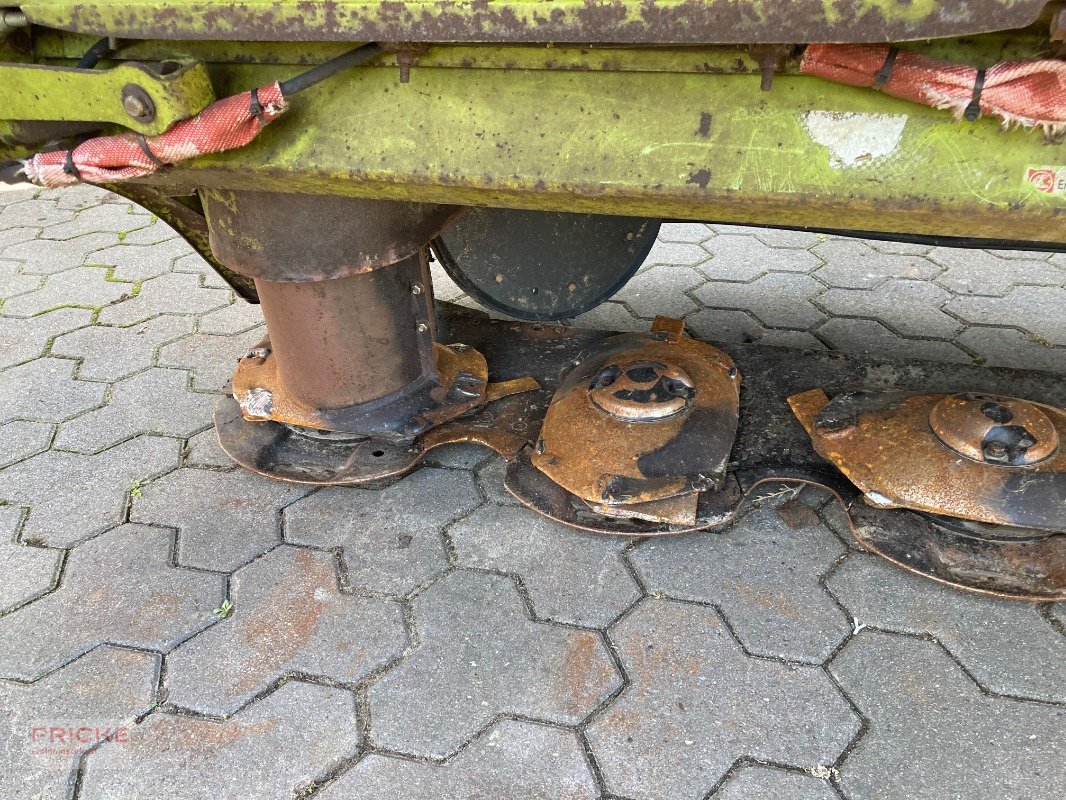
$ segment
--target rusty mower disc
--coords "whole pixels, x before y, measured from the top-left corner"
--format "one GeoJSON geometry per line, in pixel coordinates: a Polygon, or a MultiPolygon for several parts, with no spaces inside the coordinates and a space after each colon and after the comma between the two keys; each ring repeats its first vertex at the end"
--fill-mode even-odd
{"type": "Polygon", "coordinates": [[[863,503],[852,504],[853,534],[862,546],[909,570],[958,587],[1020,599],[1053,600],[1066,598],[1066,451],[1058,445],[1066,436],[1066,410],[1010,397],[972,393],[844,392],[830,400],[823,390],[817,389],[789,397],[789,404],[810,437],[816,452],[836,466],[862,493],[863,503]]]}
{"type": "Polygon", "coordinates": [[[720,523],[735,504],[725,470],[738,425],[740,373],[725,352],[687,337],[679,321],[658,319],[649,334],[622,334],[604,339],[579,357],[576,364],[563,378],[549,406],[533,451],[508,470],[508,489],[537,510],[571,525],[612,533],[656,533],[671,529],[692,530],[720,523]]]}

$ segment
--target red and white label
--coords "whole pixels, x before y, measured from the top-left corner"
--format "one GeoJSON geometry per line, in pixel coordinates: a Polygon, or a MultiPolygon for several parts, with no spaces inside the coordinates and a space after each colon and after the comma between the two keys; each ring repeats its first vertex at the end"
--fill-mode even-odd
{"type": "Polygon", "coordinates": [[[1025,180],[1040,192],[1055,195],[1061,195],[1066,194],[1066,167],[1062,166],[1054,167],[1029,167],[1026,172],[1025,180]]]}

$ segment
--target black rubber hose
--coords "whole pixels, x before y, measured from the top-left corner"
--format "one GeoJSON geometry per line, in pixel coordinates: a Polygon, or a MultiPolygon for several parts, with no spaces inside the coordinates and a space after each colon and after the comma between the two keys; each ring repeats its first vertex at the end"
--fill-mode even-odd
{"type": "Polygon", "coordinates": [[[87,50],[76,65],[78,69],[93,69],[102,60],[113,53],[110,37],[105,37],[98,41],[87,50]]]}
{"type": "Polygon", "coordinates": [[[379,45],[372,43],[364,45],[332,59],[286,81],[280,83],[282,94],[286,97],[310,87],[330,77],[343,70],[363,64],[381,55],[384,51],[379,45]]]}

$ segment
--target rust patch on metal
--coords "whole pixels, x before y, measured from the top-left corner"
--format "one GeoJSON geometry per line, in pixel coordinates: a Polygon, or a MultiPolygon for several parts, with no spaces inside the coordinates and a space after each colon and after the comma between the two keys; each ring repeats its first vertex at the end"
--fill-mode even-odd
{"type": "Polygon", "coordinates": [[[817,453],[831,462],[864,493],[866,502],[880,508],[898,507],[991,524],[1066,533],[1066,447],[1045,452],[1048,445],[1066,439],[1066,410],[1019,399],[961,393],[955,395],[896,392],[850,392],[830,400],[823,390],[817,389],[789,397],[789,405],[807,432],[817,453]],[[1010,423],[974,426],[974,414],[985,415],[981,408],[1001,418],[1013,413],[1039,431],[1033,435],[1010,428],[1010,423]],[[1042,459],[1025,464],[1024,451],[1040,446],[1037,436],[1043,437],[1042,459]],[[957,444],[957,449],[944,443],[941,434],[957,444]],[[1023,447],[1029,435],[1034,444],[1023,447]]]}
{"type": "MultiPolygon", "coordinates": [[[[278,370],[278,361],[274,356],[267,338],[239,360],[232,384],[232,395],[239,405],[246,420],[253,422],[269,421],[326,431],[339,431],[327,411],[307,404],[289,392],[278,370]]],[[[433,348],[439,380],[437,406],[422,410],[422,415],[434,426],[479,408],[487,402],[488,366],[483,356],[473,348],[449,346],[434,343],[433,348]]]]}
{"type": "Polygon", "coordinates": [[[945,0],[930,4],[924,13],[899,3],[835,2],[829,8],[823,0],[794,0],[790,3],[695,0],[632,3],[621,0],[586,0],[581,4],[527,10],[528,3],[444,0],[431,4],[386,0],[376,3],[352,3],[334,0],[318,3],[265,4],[205,2],[176,5],[160,2],[156,6],[124,8],[122,13],[84,1],[52,9],[47,5],[24,5],[28,17],[36,23],[89,34],[145,39],[234,39],[252,41],[535,42],[710,43],[776,43],[785,31],[793,41],[878,42],[936,38],[1026,27],[1037,20],[1047,0],[945,0]]]}
{"type": "Polygon", "coordinates": [[[216,258],[241,274],[259,280],[301,282],[332,280],[365,273],[411,258],[468,209],[458,206],[277,192],[200,189],[210,233],[210,247],[216,258]]]}

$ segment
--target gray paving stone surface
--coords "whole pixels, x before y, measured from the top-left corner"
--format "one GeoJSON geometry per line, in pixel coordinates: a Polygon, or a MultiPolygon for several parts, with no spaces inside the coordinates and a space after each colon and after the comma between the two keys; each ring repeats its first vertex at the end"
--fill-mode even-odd
{"type": "MultiPolygon", "coordinates": [[[[95,325],[86,327],[58,336],[52,344],[51,353],[55,355],[82,359],[77,375],[81,380],[116,381],[144,370],[152,365],[154,355],[160,346],[190,333],[193,327],[193,319],[177,316],[159,316],[140,324],[127,327],[95,325]]],[[[79,313],[58,311],[51,314],[79,313]]]]}
{"type": "Polygon", "coordinates": [[[649,591],[677,598],[714,604],[723,609],[740,642],[752,654],[787,658],[800,662],[818,664],[826,660],[852,629],[851,620],[823,589],[820,581],[846,549],[839,539],[822,525],[794,530],[783,521],[773,506],[767,504],[754,510],[732,527],[728,535],[697,535],[649,539],[637,545],[630,557],[649,591]]]}
{"type": "Polygon", "coordinates": [[[211,396],[186,392],[190,374],[180,370],[151,368],[134,376],[114,383],[111,388],[109,402],[102,407],[83,414],[61,425],[55,440],[55,446],[62,449],[88,453],[97,452],[139,434],[155,434],[182,437],[190,435],[202,426],[204,419],[210,416],[213,404],[211,396]]]}
{"type": "Polygon", "coordinates": [[[22,509],[14,506],[0,506],[0,613],[30,601],[44,594],[55,584],[62,559],[62,551],[18,544],[15,540],[23,515],[22,509]]]}
{"type": "Polygon", "coordinates": [[[211,612],[222,601],[222,580],[217,576],[173,567],[170,563],[174,533],[161,529],[125,524],[77,547],[69,554],[60,586],[55,591],[0,618],[0,676],[30,681],[59,667],[100,644],[124,645],[144,649],[168,650],[187,637],[219,621],[211,612]]]}
{"type": "Polygon", "coordinates": [[[520,576],[530,596],[535,614],[539,618],[589,627],[604,627],[641,597],[641,590],[627,568],[622,554],[629,541],[622,537],[602,537],[574,530],[524,508],[486,506],[454,525],[449,532],[459,565],[503,572],[520,576]]]}
{"type": "Polygon", "coordinates": [[[136,718],[151,708],[158,671],[158,656],[148,653],[102,646],[31,685],[0,681],[0,796],[14,800],[45,800],[70,796],[76,779],[78,758],[108,737],[127,738],[135,728],[136,718]]]}
{"type": "Polygon", "coordinates": [[[121,522],[125,518],[130,494],[139,483],[177,466],[179,444],[176,440],[151,436],[141,436],[93,456],[50,450],[0,470],[0,498],[9,503],[28,506],[31,510],[22,532],[22,540],[56,547],[68,547],[121,522]]]}
{"type": "Polygon", "coordinates": [[[345,800],[356,797],[372,800],[409,800],[413,798],[447,798],[451,800],[481,800],[485,798],[520,798],[528,800],[593,800],[600,795],[578,738],[573,732],[543,725],[502,719],[488,733],[443,765],[439,765],[379,755],[367,756],[318,795],[323,800],[345,800]]]}
{"type": "Polygon", "coordinates": [[[449,566],[442,530],[445,524],[482,503],[474,479],[469,472],[423,468],[383,490],[353,489],[323,489],[285,510],[285,535],[288,542],[327,548],[340,548],[347,579],[353,587],[400,596],[410,593],[449,566]]]}
{"type": "Polygon", "coordinates": [[[1066,704],[1066,639],[1042,616],[1037,605],[1009,601],[971,593],[941,591],[935,584],[889,565],[874,556],[853,555],[827,580],[827,586],[856,619],[866,625],[902,633],[934,636],[967,670],[974,679],[987,690],[1002,694],[1066,704]]]}
{"type": "Polygon", "coordinates": [[[54,358],[41,358],[8,369],[5,373],[5,380],[0,386],[0,423],[16,420],[24,420],[44,422],[59,422],[100,405],[104,398],[106,387],[100,384],[77,381],[74,377],[77,365],[74,361],[54,358]]]}
{"type": "MultiPolygon", "coordinates": [[[[264,335],[260,310],[243,302],[168,226],[115,194],[80,186],[66,191],[0,193],[0,531],[0,798],[287,798],[663,800],[1048,800],[1064,796],[1066,603],[1037,606],[969,595],[913,577],[855,548],[837,505],[802,496],[822,517],[789,529],[769,499],[721,533],[639,542],[572,532],[523,508],[503,487],[503,460],[474,445],[437,451],[413,474],[372,489],[318,489],[272,482],[233,466],[215,439],[210,410],[242,355],[264,335]],[[47,754],[33,747],[33,726],[129,728],[129,739],[47,754]]],[[[1066,256],[1035,252],[961,250],[739,226],[668,223],[633,283],[577,323],[641,332],[656,314],[683,314],[688,328],[707,338],[1066,372],[1066,256]]],[[[436,296],[474,304],[433,265],[436,296]]]]}
{"type": "Polygon", "coordinates": [[[418,642],[409,656],[369,687],[368,698],[375,744],[391,750],[429,757],[448,757],[500,715],[515,715],[557,724],[576,725],[589,715],[621,685],[621,678],[599,634],[531,621],[512,578],[461,571],[449,575],[425,591],[412,604],[418,642]]]}
{"type": "Polygon", "coordinates": [[[283,508],[307,492],[307,487],[271,481],[245,471],[220,472],[201,469],[181,468],[147,484],[133,501],[130,517],[133,521],[173,527],[178,530],[177,562],[181,564],[210,570],[231,571],[270,549],[281,541],[280,516],[283,508]]]}
{"type": "Polygon", "coordinates": [[[805,769],[834,764],[860,728],[860,719],[821,669],[746,657],[714,608],[666,600],[648,599],[611,629],[610,636],[631,681],[620,697],[588,726],[587,737],[609,791],[639,800],[646,798],[702,798],[715,787],[738,758],[749,757],[805,769]]]}
{"type": "Polygon", "coordinates": [[[47,449],[52,439],[55,429],[54,425],[45,423],[26,421],[14,421],[0,426],[0,467],[24,460],[47,449]]]}
{"type": "Polygon", "coordinates": [[[336,570],[332,554],[283,545],[235,572],[230,580],[229,598],[234,609],[228,618],[181,646],[168,657],[167,685],[169,701],[180,707],[216,716],[229,715],[285,675],[298,673],[353,684],[401,656],[408,642],[399,605],[395,602],[343,594],[338,591],[336,570]]]}
{"type": "Polygon", "coordinates": [[[104,267],[85,267],[50,275],[44,279],[39,289],[17,295],[6,300],[0,312],[7,316],[30,317],[63,307],[75,307],[99,311],[105,307],[132,298],[136,287],[133,283],[113,279],[110,270],[104,267]]]}
{"type": "Polygon", "coordinates": [[[748,766],[742,768],[718,791],[712,795],[713,800],[838,800],[838,795],[826,781],[816,777],[762,766],[748,766]]]}
{"type": "Polygon", "coordinates": [[[1066,715],[1061,707],[984,695],[949,656],[933,642],[865,632],[832,663],[831,670],[847,693],[863,710],[869,721],[867,732],[840,770],[842,788],[847,796],[908,800],[918,797],[967,798],[971,800],[1048,800],[1066,795],[1066,715]]]}
{"type": "Polygon", "coordinates": [[[221,797],[246,798],[288,798],[322,778],[331,765],[357,752],[360,739],[353,696],[345,690],[292,681],[229,720],[217,721],[155,713],[138,727],[128,743],[108,743],[86,759],[81,796],[97,800],[125,800],[150,797],[162,800],[216,800],[221,797]]]}
{"type": "Polygon", "coordinates": [[[6,368],[38,357],[44,354],[50,342],[57,337],[90,324],[91,320],[91,312],[86,309],[67,309],[55,310],[30,319],[22,319],[0,316],[0,368],[6,368]]]}

